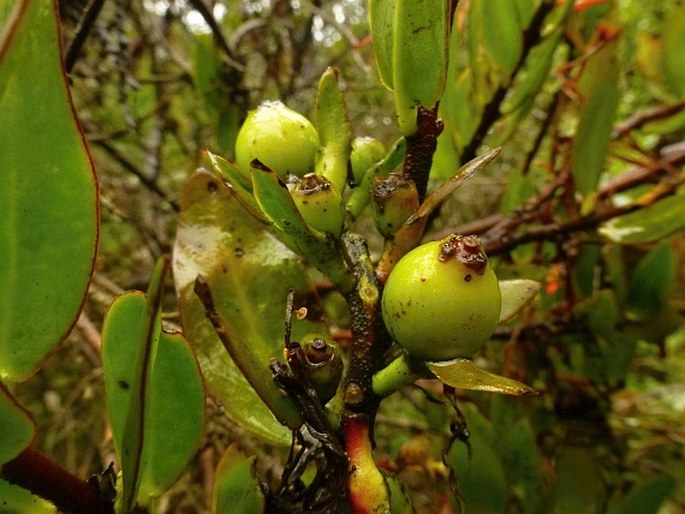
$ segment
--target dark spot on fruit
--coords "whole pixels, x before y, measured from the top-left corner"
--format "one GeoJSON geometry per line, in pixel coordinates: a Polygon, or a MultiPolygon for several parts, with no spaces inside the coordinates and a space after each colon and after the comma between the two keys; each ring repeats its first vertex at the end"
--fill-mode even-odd
{"type": "Polygon", "coordinates": [[[240,247],[236,247],[234,250],[234,255],[239,258],[243,257],[244,255],[244,250],[240,247]]]}
{"type": "Polygon", "coordinates": [[[218,188],[217,182],[211,181],[207,183],[207,190],[209,194],[214,194],[217,192],[218,188]]]}
{"type": "Polygon", "coordinates": [[[120,388],[126,390],[128,390],[130,386],[129,383],[123,380],[118,380],[117,383],[120,388]]]}
{"type": "Polygon", "coordinates": [[[426,277],[421,277],[420,280],[422,282],[426,282],[426,277]]]}
{"type": "Polygon", "coordinates": [[[471,281],[472,277],[472,275],[470,274],[466,274],[464,277],[464,281],[469,282],[471,281]]]}

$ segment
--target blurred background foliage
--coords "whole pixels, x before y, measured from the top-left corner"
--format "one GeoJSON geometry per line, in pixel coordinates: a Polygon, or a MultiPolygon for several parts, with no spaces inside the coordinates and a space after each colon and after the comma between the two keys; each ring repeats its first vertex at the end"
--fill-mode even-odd
{"type": "MultiPolygon", "coordinates": [[[[682,185],[685,174],[685,7],[678,1],[597,0],[489,2],[485,0],[461,0],[456,15],[449,83],[440,111],[446,125],[434,163],[433,176],[445,178],[484,147],[503,146],[497,164],[456,193],[430,228],[432,238],[449,231],[481,234],[501,278],[527,277],[544,283],[540,300],[512,325],[501,328],[480,358],[483,366],[526,382],[542,392],[533,399],[466,393],[460,404],[471,435],[471,453],[458,441],[444,455],[457,469],[458,496],[468,512],[617,512],[685,513],[685,327],[685,282],[682,185]]],[[[391,96],[377,78],[364,0],[108,0],[60,0],[66,55],[82,31],[84,12],[101,8],[83,44],[67,63],[75,104],[97,166],[101,196],[100,246],[88,300],[75,330],[45,366],[15,392],[38,419],[41,448],[78,474],[88,477],[112,460],[112,443],[105,425],[99,335],[104,312],[116,295],[128,289],[145,289],[155,258],[172,250],[179,189],[198,164],[201,150],[209,149],[232,160],[235,135],[248,110],[266,99],[279,99],[307,116],[311,112],[318,78],[329,65],[339,69],[356,136],[372,135],[390,145],[397,136],[391,96]]],[[[377,457],[385,468],[399,472],[420,513],[457,510],[458,504],[447,499],[448,478],[442,460],[451,424],[434,383],[428,382],[385,401],[378,419],[377,457]]],[[[204,512],[216,460],[234,442],[259,457],[267,475],[278,475],[282,453],[248,437],[221,415],[221,406],[209,400],[205,438],[195,460],[178,484],[160,500],[159,512],[204,512]]],[[[165,311],[175,313],[175,297],[170,289],[165,311]]],[[[371,231],[369,220],[360,219],[358,230],[371,231]]],[[[345,338],[345,318],[333,323],[345,338]]],[[[171,314],[165,322],[177,327],[179,316],[171,314]]]]}

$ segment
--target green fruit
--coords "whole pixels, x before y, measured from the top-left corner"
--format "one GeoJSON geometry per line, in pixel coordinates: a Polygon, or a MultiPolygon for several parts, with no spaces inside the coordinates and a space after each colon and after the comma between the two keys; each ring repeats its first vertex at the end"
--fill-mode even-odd
{"type": "Polygon", "coordinates": [[[284,179],[289,173],[300,177],[309,172],[313,171],[316,153],[319,147],[319,136],[311,122],[279,101],[269,101],[261,104],[249,113],[237,136],[235,149],[237,164],[241,171],[249,174],[250,164],[253,160],[257,159],[284,179]]]}
{"type": "Polygon", "coordinates": [[[484,253],[479,239],[475,236],[451,235],[439,241],[434,241],[415,248],[400,260],[388,277],[382,297],[382,309],[385,325],[391,335],[411,356],[430,361],[444,361],[457,358],[471,358],[488,341],[498,322],[501,308],[501,300],[499,283],[484,253]]]}
{"type": "Polygon", "coordinates": [[[364,176],[370,167],[377,163],[385,157],[386,153],[385,145],[380,141],[371,137],[357,137],[351,142],[350,164],[352,171],[353,178],[355,186],[359,186],[362,182],[364,176]]]}

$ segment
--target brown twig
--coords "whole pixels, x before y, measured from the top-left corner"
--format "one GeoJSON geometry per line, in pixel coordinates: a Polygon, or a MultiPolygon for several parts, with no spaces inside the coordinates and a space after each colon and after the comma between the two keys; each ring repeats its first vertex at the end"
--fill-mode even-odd
{"type": "Polygon", "coordinates": [[[623,122],[615,127],[612,133],[612,139],[618,139],[628,134],[633,130],[639,128],[646,123],[671,116],[680,112],[685,108],[685,102],[676,102],[678,103],[667,105],[660,105],[636,112],[623,122]]]}
{"type": "Polygon", "coordinates": [[[70,73],[77,61],[80,52],[105,2],[105,0],[91,0],[84,11],[83,15],[80,19],[73,38],[66,50],[64,60],[66,73],[70,73]]]}
{"type": "Polygon", "coordinates": [[[511,74],[511,79],[498,87],[489,101],[484,107],[479,124],[470,140],[463,149],[460,162],[468,162],[474,158],[479,147],[490,129],[500,118],[500,108],[509,90],[510,84],[522,68],[528,56],[534,47],[538,45],[542,38],[543,33],[542,28],[547,15],[555,6],[555,2],[545,1],[539,7],[529,25],[523,32],[523,47],[518,61],[511,74]]]}

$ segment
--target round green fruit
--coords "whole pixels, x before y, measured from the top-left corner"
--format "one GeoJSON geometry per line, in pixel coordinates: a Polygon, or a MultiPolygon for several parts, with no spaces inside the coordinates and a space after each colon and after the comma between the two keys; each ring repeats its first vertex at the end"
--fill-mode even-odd
{"type": "Polygon", "coordinates": [[[312,123],[303,116],[287,107],[281,101],[269,101],[261,104],[249,113],[237,136],[235,149],[237,165],[242,172],[249,173],[251,161],[257,159],[284,179],[289,173],[300,177],[309,172],[313,171],[316,153],[320,145],[318,133],[312,123]]]}
{"type": "Polygon", "coordinates": [[[429,361],[443,361],[459,358],[471,358],[489,339],[498,323],[501,307],[500,289],[497,277],[489,265],[479,239],[475,236],[451,235],[441,240],[428,243],[418,247],[406,254],[396,265],[386,281],[382,299],[382,309],[385,325],[393,339],[414,357],[429,361]]]}

